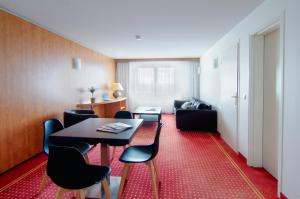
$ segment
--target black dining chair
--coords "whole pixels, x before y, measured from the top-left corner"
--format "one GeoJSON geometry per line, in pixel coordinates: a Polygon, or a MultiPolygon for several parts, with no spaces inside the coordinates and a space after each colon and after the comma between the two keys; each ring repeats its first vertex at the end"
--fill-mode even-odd
{"type": "MultiPolygon", "coordinates": [[[[43,122],[44,130],[44,136],[43,147],[43,151],[47,156],[49,153],[49,146],[50,144],[54,145],[65,146],[73,147],[77,149],[84,155],[87,162],[89,162],[87,154],[92,148],[92,146],[86,143],[80,142],[75,142],[63,141],[57,142],[59,141],[54,142],[50,142],[49,137],[50,135],[63,129],[64,129],[64,127],[61,122],[57,119],[53,118],[55,119],[49,119],[43,122]]],[[[47,178],[47,176],[46,171],[44,175],[45,176],[43,176],[39,190],[39,194],[41,192],[46,184],[47,178]]]]}
{"type": "Polygon", "coordinates": [[[163,125],[161,122],[158,126],[153,144],[147,145],[137,145],[128,147],[122,154],[118,161],[120,161],[124,163],[124,167],[122,175],[121,182],[118,194],[118,199],[122,198],[121,197],[124,185],[127,178],[128,172],[131,164],[138,163],[144,163],[148,166],[151,173],[151,177],[154,194],[154,199],[158,199],[158,195],[157,180],[159,181],[159,175],[157,167],[154,160],[159,150],[159,141],[161,130],[161,129],[163,125]]]}
{"type": "Polygon", "coordinates": [[[111,170],[110,168],[105,166],[91,165],[87,164],[81,152],[77,149],[73,147],[59,146],[49,145],[49,156],[47,166],[47,174],[51,179],[58,187],[56,194],[56,199],[60,199],[65,192],[70,191],[76,191],[77,198],[84,199],[85,197],[85,188],[89,187],[93,185],[101,182],[107,199],[111,198],[110,192],[106,178],[110,174],[111,170]]]}
{"type": "MultiPolygon", "coordinates": [[[[131,112],[129,111],[119,111],[115,114],[114,118],[121,119],[133,119],[133,116],[131,112]]],[[[123,146],[124,151],[126,149],[126,145],[118,145],[110,144],[110,146],[113,146],[113,151],[112,156],[110,161],[112,161],[114,158],[116,151],[116,147],[121,146],[123,146]]]]}
{"type": "Polygon", "coordinates": [[[77,109],[69,110],[71,109],[69,109],[64,111],[64,124],[65,128],[66,128],[73,125],[85,120],[89,118],[98,118],[98,117],[93,110],[77,109]]]}
{"type": "Polygon", "coordinates": [[[125,119],[133,119],[133,115],[132,114],[130,111],[120,111],[116,112],[116,113],[114,117],[116,118],[125,119]]]}
{"type": "MultiPolygon", "coordinates": [[[[49,153],[49,149],[48,147],[51,142],[49,142],[49,137],[50,135],[63,129],[64,129],[64,127],[60,121],[58,119],[54,118],[55,119],[49,119],[43,122],[44,130],[44,134],[43,149],[45,154],[47,154],[49,153]]],[[[84,155],[86,155],[91,148],[92,148],[92,146],[86,143],[80,142],[61,141],[59,141],[61,142],[56,141],[56,142],[52,144],[56,145],[71,146],[76,148],[84,155]]]]}

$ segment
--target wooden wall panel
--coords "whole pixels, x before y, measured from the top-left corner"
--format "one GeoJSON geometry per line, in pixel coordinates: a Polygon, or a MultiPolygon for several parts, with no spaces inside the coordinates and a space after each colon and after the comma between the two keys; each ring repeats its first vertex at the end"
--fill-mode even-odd
{"type": "MultiPolygon", "coordinates": [[[[43,132],[42,123],[46,118],[55,117],[62,119],[63,110],[67,108],[73,108],[80,102],[89,98],[88,87],[93,86],[101,88],[105,88],[109,84],[115,81],[115,61],[112,59],[81,46],[73,42],[25,21],[17,17],[0,10],[0,173],[33,156],[42,151],[43,132]],[[72,69],[72,58],[77,57],[82,58],[82,70],[77,70],[72,69]]],[[[101,94],[98,89],[98,98],[101,94]]]]}

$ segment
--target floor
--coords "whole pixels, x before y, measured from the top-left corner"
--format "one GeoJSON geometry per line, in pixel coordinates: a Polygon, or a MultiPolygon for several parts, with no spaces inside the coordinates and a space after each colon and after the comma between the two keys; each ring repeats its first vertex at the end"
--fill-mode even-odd
{"type": "MultiPolygon", "coordinates": [[[[207,132],[185,131],[180,131],[175,128],[175,117],[172,115],[163,115],[162,119],[164,124],[161,135],[159,152],[157,160],[160,176],[161,184],[159,188],[159,197],[166,199],[229,199],[276,198],[276,187],[277,181],[263,169],[255,169],[247,166],[243,157],[235,153],[218,135],[207,132]]],[[[39,185],[46,166],[46,155],[39,155],[33,158],[0,176],[0,198],[46,198],[54,198],[56,187],[50,180],[41,194],[37,194],[39,185]]],[[[145,165],[141,164],[133,167],[122,197],[128,199],[144,199],[153,198],[150,177],[148,169],[145,165]]],[[[156,123],[145,123],[139,131],[134,139],[132,144],[143,144],[152,142],[156,126],[156,123]]],[[[116,156],[112,163],[112,175],[120,175],[122,170],[123,165],[117,160],[122,151],[122,147],[118,147],[116,156]]],[[[98,145],[94,150],[89,153],[89,158],[92,164],[99,164],[100,160],[98,145]]],[[[73,193],[67,193],[63,198],[73,198],[73,193]]]]}

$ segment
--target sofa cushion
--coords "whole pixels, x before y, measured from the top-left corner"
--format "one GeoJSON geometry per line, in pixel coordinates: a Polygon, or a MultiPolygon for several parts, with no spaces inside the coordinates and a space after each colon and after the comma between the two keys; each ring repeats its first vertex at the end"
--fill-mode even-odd
{"type": "Polygon", "coordinates": [[[194,107],[192,108],[198,109],[198,108],[201,103],[198,99],[197,101],[194,102],[192,106],[194,107]]]}
{"type": "Polygon", "coordinates": [[[198,109],[203,110],[203,109],[210,110],[212,109],[211,105],[207,105],[204,103],[200,103],[198,107],[198,109]]]}
{"type": "Polygon", "coordinates": [[[186,102],[182,104],[181,108],[184,109],[190,109],[192,106],[192,102],[186,102]]]}
{"type": "Polygon", "coordinates": [[[203,103],[200,102],[195,108],[197,109],[201,109],[203,107],[201,107],[203,103]]]}
{"type": "Polygon", "coordinates": [[[214,110],[190,110],[180,109],[177,111],[176,118],[176,126],[178,129],[185,130],[205,131],[216,132],[217,130],[217,112],[214,110]]]}

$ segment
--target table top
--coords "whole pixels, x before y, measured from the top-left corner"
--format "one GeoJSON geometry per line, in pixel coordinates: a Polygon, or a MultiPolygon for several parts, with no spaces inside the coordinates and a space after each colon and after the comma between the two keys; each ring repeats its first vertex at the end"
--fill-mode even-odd
{"type": "Polygon", "coordinates": [[[81,122],[50,135],[50,139],[54,141],[55,140],[60,140],[62,139],[72,141],[79,141],[88,143],[93,144],[102,143],[120,145],[124,145],[129,144],[131,140],[134,136],[136,132],[143,122],[143,119],[126,119],[104,118],[90,118],[81,122]],[[100,126],[111,123],[115,123],[116,122],[120,122],[131,125],[133,127],[117,134],[97,131],[100,126]]]}
{"type": "Polygon", "coordinates": [[[150,114],[154,115],[153,114],[157,115],[161,114],[161,107],[139,107],[132,113],[135,114],[150,114]]]}

